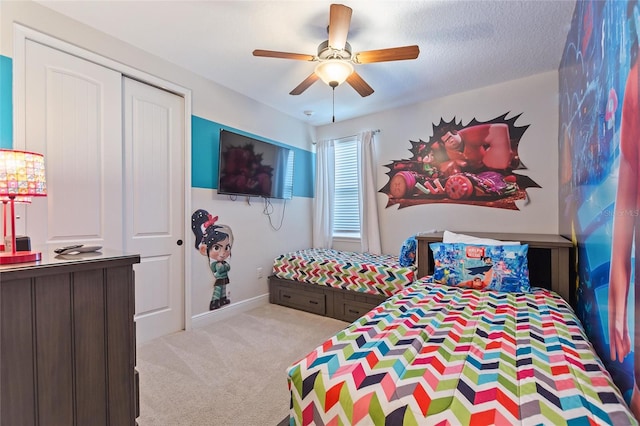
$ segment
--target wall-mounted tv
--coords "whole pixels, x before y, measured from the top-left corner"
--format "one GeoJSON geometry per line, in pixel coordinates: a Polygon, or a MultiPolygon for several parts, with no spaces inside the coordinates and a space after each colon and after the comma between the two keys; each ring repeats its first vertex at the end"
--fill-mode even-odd
{"type": "Polygon", "coordinates": [[[223,129],[220,132],[219,145],[219,162],[218,193],[227,195],[256,196],[268,198],[292,199],[293,180],[294,151],[288,148],[223,129]]]}

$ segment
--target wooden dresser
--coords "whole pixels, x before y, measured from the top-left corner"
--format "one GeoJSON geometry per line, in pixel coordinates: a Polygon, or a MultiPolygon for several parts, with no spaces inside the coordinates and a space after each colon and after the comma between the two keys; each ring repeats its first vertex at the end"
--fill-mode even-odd
{"type": "Polygon", "coordinates": [[[135,368],[134,282],[133,264],[140,262],[140,256],[111,253],[89,253],[74,257],[43,253],[43,261],[0,267],[0,425],[45,425],[50,426],[93,425],[135,425],[139,414],[137,376],[135,368]]]}

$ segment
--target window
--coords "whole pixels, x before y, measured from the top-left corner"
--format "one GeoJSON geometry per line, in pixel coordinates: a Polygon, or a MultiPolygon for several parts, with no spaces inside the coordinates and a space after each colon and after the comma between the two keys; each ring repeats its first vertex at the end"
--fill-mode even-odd
{"type": "Polygon", "coordinates": [[[337,237],[360,238],[359,196],[358,189],[357,141],[356,136],[335,141],[335,187],[334,210],[334,227],[333,236],[337,237]]]}

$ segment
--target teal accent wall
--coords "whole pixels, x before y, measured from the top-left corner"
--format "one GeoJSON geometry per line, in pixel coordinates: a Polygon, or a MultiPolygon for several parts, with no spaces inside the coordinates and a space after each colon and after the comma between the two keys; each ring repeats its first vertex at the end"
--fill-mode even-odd
{"type": "MultiPolygon", "coordinates": [[[[192,116],[192,187],[217,189],[219,142],[219,134],[221,129],[225,129],[292,149],[295,151],[293,196],[313,198],[313,182],[315,166],[315,154],[309,151],[290,146],[216,123],[196,116],[192,116]]],[[[13,116],[12,93],[12,58],[0,55],[0,148],[12,149],[13,145],[13,116]]]]}
{"type": "Polygon", "coordinates": [[[294,150],[294,177],[293,196],[313,198],[313,181],[315,166],[315,153],[294,147],[272,140],[264,138],[236,129],[213,122],[197,116],[192,116],[192,187],[217,189],[219,154],[219,138],[220,130],[224,129],[281,146],[294,150]]]}
{"type": "Polygon", "coordinates": [[[12,80],[12,59],[8,57],[0,55],[0,148],[13,148],[13,135],[12,80]]]}

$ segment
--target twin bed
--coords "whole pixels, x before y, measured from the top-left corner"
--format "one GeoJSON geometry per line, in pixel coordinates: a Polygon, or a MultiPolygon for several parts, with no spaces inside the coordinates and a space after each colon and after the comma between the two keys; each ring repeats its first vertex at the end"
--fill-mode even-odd
{"type": "Polygon", "coordinates": [[[294,281],[311,283],[363,293],[379,295],[390,297],[414,281],[415,266],[401,266],[398,257],[382,254],[348,252],[331,249],[323,249],[313,248],[282,255],[275,259],[273,267],[273,274],[277,277],[294,281]]]}
{"type": "MultiPolygon", "coordinates": [[[[515,425],[547,424],[586,425],[598,424],[628,425],[637,423],[587,339],[579,322],[567,301],[551,290],[534,287],[527,291],[493,290],[496,274],[490,276],[492,281],[483,289],[469,288],[455,284],[452,264],[443,265],[437,251],[434,276],[416,277],[383,302],[374,307],[288,368],[288,382],[291,393],[290,425],[515,425]],[[442,268],[446,268],[447,285],[442,283],[442,268]],[[433,282],[439,275],[441,283],[433,282]]],[[[519,256],[512,256],[511,250],[490,249],[477,258],[488,264],[486,253],[491,255],[495,265],[506,271],[512,270],[519,256]]],[[[475,270],[471,260],[465,259],[467,269],[475,270]]]]}
{"type": "Polygon", "coordinates": [[[400,266],[398,257],[393,256],[339,251],[330,249],[307,249],[281,255],[274,260],[273,275],[269,278],[270,302],[350,322],[358,318],[393,295],[414,282],[416,268],[412,266],[400,266]]]}

